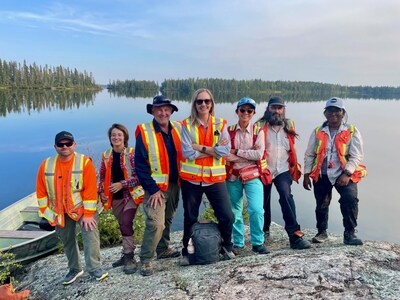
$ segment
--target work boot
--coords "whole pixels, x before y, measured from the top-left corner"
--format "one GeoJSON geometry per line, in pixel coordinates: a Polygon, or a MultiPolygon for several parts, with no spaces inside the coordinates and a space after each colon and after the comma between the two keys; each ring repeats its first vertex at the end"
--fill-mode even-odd
{"type": "Polygon", "coordinates": [[[124,264],[124,258],[125,254],[123,253],[122,253],[120,258],[116,261],[112,263],[112,267],[116,268],[117,267],[123,266],[124,264]]]}
{"type": "Polygon", "coordinates": [[[270,252],[264,244],[260,244],[262,245],[253,245],[252,247],[252,251],[259,254],[266,254],[270,253],[270,252]]]}
{"type": "Polygon", "coordinates": [[[328,235],[326,231],[327,230],[321,230],[321,231],[319,230],[317,234],[313,237],[311,241],[314,243],[323,243],[327,241],[328,239],[328,235]]]}
{"type": "Polygon", "coordinates": [[[152,267],[150,262],[146,262],[141,264],[140,274],[143,276],[149,276],[153,274],[154,272],[153,268],[152,267]]]}
{"type": "Polygon", "coordinates": [[[181,252],[170,247],[169,247],[162,252],[158,254],[157,255],[157,259],[161,259],[172,258],[179,257],[181,253],[179,253],[181,252]]]}
{"type": "Polygon", "coordinates": [[[363,244],[362,240],[357,237],[354,232],[354,230],[347,230],[344,232],[344,236],[343,240],[344,244],[349,245],[363,245],[363,244]]]}
{"type": "Polygon", "coordinates": [[[303,239],[304,233],[299,230],[289,236],[290,244],[290,246],[292,249],[299,250],[307,249],[311,247],[311,243],[303,239]]]}
{"type": "Polygon", "coordinates": [[[137,270],[137,264],[134,258],[134,252],[128,254],[124,254],[124,266],[123,270],[125,274],[132,274],[136,272],[137,270]]]}

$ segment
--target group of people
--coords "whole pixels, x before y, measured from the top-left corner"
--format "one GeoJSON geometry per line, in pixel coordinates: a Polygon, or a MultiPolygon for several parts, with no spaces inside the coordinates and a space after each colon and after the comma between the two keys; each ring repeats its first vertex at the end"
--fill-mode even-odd
{"type": "MultiPolygon", "coordinates": [[[[104,208],[111,209],[118,222],[122,237],[122,255],[112,266],[122,266],[126,274],[136,273],[138,266],[134,256],[135,247],[133,223],[138,207],[141,203],[146,217],[144,234],[140,252],[140,274],[146,277],[154,273],[152,262],[155,255],[159,259],[178,257],[180,266],[189,266],[188,247],[192,226],[198,221],[200,205],[205,194],[214,212],[222,238],[221,255],[226,259],[232,259],[241,254],[245,245],[243,214],[243,193],[246,197],[250,228],[250,242],[254,253],[265,254],[270,252],[267,246],[270,239],[271,211],[271,188],[274,183],[279,195],[279,201],[291,249],[306,249],[311,247],[311,243],[303,238],[304,234],[297,221],[295,201],[291,192],[292,182],[301,179],[301,167],[297,159],[295,143],[297,137],[294,122],[285,116],[286,103],[279,97],[271,97],[262,118],[254,122],[253,118],[256,111],[256,102],[248,97],[241,98],[236,105],[238,123],[228,126],[226,120],[215,116],[215,103],[212,93],[207,89],[198,89],[192,97],[190,116],[181,122],[171,120],[171,116],[179,108],[163,95],[154,96],[152,103],[147,105],[147,112],[154,117],[149,123],[139,124],[135,132],[136,142],[135,149],[128,147],[129,135],[127,128],[120,124],[113,124],[108,132],[111,148],[102,154],[99,181],[97,185],[95,167],[89,157],[75,152],[76,143],[72,133],[62,131],[56,135],[54,147],[58,155],[46,159],[40,166],[37,178],[37,195],[40,213],[55,229],[63,244],[69,270],[63,281],[66,286],[83,274],[76,237],[76,224],[80,225],[82,232],[86,270],[94,278],[101,280],[109,275],[101,266],[97,207],[99,198],[104,208]],[[184,213],[183,248],[179,251],[169,246],[172,221],[178,206],[180,191],[182,195],[184,213]]],[[[308,190],[313,187],[316,204],[317,235],[310,240],[315,243],[327,241],[328,215],[333,186],[339,193],[344,229],[344,243],[350,245],[362,245],[362,240],[355,235],[358,211],[357,184],[366,174],[366,168],[361,163],[363,156],[362,138],[357,128],[347,122],[347,115],[342,98],[331,98],[326,103],[324,110],[326,121],[312,132],[305,155],[303,187],[308,190]]]]}

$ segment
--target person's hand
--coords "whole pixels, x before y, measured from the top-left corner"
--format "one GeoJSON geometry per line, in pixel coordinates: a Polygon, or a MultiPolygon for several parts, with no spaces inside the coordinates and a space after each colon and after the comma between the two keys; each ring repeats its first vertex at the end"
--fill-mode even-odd
{"type": "Polygon", "coordinates": [[[100,194],[100,198],[102,203],[106,203],[108,201],[107,197],[104,192],[101,192],[100,194]]]}
{"type": "Polygon", "coordinates": [[[150,206],[154,209],[156,209],[157,205],[158,203],[161,207],[164,201],[165,197],[162,191],[160,189],[159,191],[150,196],[149,199],[150,206]]]}
{"type": "Polygon", "coordinates": [[[226,146],[229,142],[230,141],[226,138],[221,139],[219,142],[218,140],[218,145],[221,146],[226,146]]]}
{"type": "Polygon", "coordinates": [[[95,217],[82,217],[81,222],[81,227],[83,227],[86,231],[90,231],[93,230],[97,228],[97,221],[93,218],[95,217]]]}
{"type": "Polygon", "coordinates": [[[309,175],[310,174],[304,174],[303,181],[303,185],[304,189],[309,190],[311,190],[312,186],[311,181],[309,175]]]}
{"type": "Polygon", "coordinates": [[[347,186],[350,180],[350,177],[348,175],[344,174],[343,174],[337,179],[336,184],[339,186],[347,186]]]}
{"type": "Polygon", "coordinates": [[[251,149],[253,150],[257,150],[260,149],[260,145],[256,144],[255,143],[251,149]]]}
{"type": "Polygon", "coordinates": [[[109,191],[113,193],[115,193],[121,190],[122,188],[122,183],[120,182],[115,182],[117,183],[112,183],[109,188],[109,191]]]}
{"type": "Polygon", "coordinates": [[[201,146],[195,143],[193,143],[192,146],[193,150],[197,151],[201,151],[201,146]]]}

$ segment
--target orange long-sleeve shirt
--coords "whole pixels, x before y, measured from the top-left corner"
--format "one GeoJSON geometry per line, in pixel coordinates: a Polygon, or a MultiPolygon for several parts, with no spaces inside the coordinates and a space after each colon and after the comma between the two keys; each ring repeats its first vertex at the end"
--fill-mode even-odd
{"type": "MultiPolygon", "coordinates": [[[[87,201],[97,199],[97,192],[96,171],[91,159],[87,159],[85,164],[83,168],[83,187],[81,193],[83,204],[87,201]]],[[[63,209],[63,211],[57,211],[58,214],[62,214],[66,212],[66,201],[68,201],[66,196],[67,188],[71,188],[70,187],[68,172],[72,169],[73,159],[72,157],[69,161],[62,161],[58,158],[56,163],[56,167],[61,175],[62,176],[58,178],[57,183],[61,188],[63,196],[62,203],[58,203],[59,210],[63,209]]],[[[45,171],[45,159],[40,166],[37,176],[36,187],[37,199],[41,198],[48,197],[48,192],[46,188],[45,171]]],[[[95,212],[85,209],[84,209],[83,217],[93,217],[95,212]]],[[[39,209],[43,214],[45,208],[39,209]]]]}

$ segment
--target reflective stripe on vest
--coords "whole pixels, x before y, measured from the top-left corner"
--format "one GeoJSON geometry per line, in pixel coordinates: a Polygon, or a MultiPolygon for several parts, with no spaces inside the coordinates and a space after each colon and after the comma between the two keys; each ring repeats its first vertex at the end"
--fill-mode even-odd
{"type": "MultiPolygon", "coordinates": [[[[130,147],[128,148],[124,148],[123,162],[122,162],[125,167],[123,171],[125,181],[128,180],[132,173],[132,168],[130,160],[130,156],[134,154],[134,148],[130,147]]],[[[139,185],[132,188],[128,188],[130,194],[134,202],[138,205],[143,202],[145,192],[144,191],[143,186],[139,185]]],[[[104,165],[106,166],[106,172],[111,172],[110,158],[112,157],[112,148],[102,153],[104,165]]],[[[105,183],[104,191],[108,198],[107,203],[103,204],[104,208],[107,210],[111,208],[111,204],[110,193],[108,189],[110,182],[105,183]]]]}
{"type": "MultiPolygon", "coordinates": [[[[85,156],[81,154],[75,153],[74,158],[72,169],[69,180],[70,180],[70,190],[66,192],[71,198],[73,205],[73,210],[82,205],[82,198],[80,193],[82,189],[83,185],[83,168],[85,156]]],[[[57,196],[62,196],[56,194],[56,184],[55,171],[58,155],[48,158],[45,163],[44,171],[45,175],[46,187],[49,199],[49,207],[47,207],[44,214],[50,218],[50,220],[54,221],[53,215],[55,214],[54,209],[57,196]]],[[[96,206],[97,200],[91,200],[84,204],[84,208],[89,210],[96,211],[96,206]]]]}
{"type": "MultiPolygon", "coordinates": [[[[318,181],[319,176],[323,162],[326,156],[326,150],[328,143],[329,138],[328,133],[322,130],[324,127],[320,126],[315,129],[316,143],[314,149],[315,157],[310,174],[310,176],[315,182],[318,181]]],[[[348,160],[346,156],[347,156],[347,148],[350,141],[354,134],[355,128],[353,124],[348,124],[348,129],[343,130],[336,134],[334,141],[335,148],[339,159],[341,168],[344,170],[348,160]]],[[[360,163],[350,178],[355,183],[359,182],[363,177],[367,176],[367,170],[365,166],[360,163]]]]}
{"type": "MultiPolygon", "coordinates": [[[[203,165],[196,163],[196,160],[192,160],[186,159],[181,161],[181,176],[184,180],[200,182],[202,181],[207,182],[223,182],[226,177],[225,162],[225,158],[221,157],[220,158],[212,157],[212,165],[203,165]]],[[[210,119],[211,124],[211,133],[213,134],[213,138],[212,142],[214,146],[219,140],[220,135],[226,122],[223,118],[217,119],[212,115],[210,119]]],[[[184,120],[184,125],[187,129],[192,141],[197,144],[200,144],[199,126],[191,124],[190,119],[184,120]]],[[[207,132],[209,135],[210,128],[208,128],[207,132]]],[[[206,146],[212,146],[211,144],[206,146]]]]}
{"type": "MultiPolygon", "coordinates": [[[[301,165],[298,163],[296,151],[294,144],[295,144],[295,125],[293,120],[289,119],[285,119],[285,129],[287,130],[286,134],[288,138],[290,150],[288,153],[289,157],[289,172],[291,176],[292,180],[298,183],[298,181],[301,176],[301,165]]],[[[267,147],[268,127],[268,122],[265,120],[261,120],[256,123],[256,125],[264,129],[265,139],[265,144],[267,147]]]]}
{"type": "MultiPolygon", "coordinates": [[[[168,153],[166,153],[166,149],[159,149],[159,145],[156,133],[153,122],[148,123],[139,125],[143,134],[142,138],[144,138],[144,144],[147,146],[150,167],[151,171],[151,176],[154,180],[160,189],[164,191],[168,189],[169,173],[169,166],[167,162],[167,170],[162,171],[162,166],[161,159],[168,161],[168,153]],[[164,154],[160,155],[162,151],[164,154]]],[[[179,139],[179,142],[181,139],[181,123],[174,121],[170,121],[172,128],[171,134],[179,139]]],[[[177,149],[177,157],[179,157],[179,153],[182,149],[177,149]]],[[[159,143],[164,145],[163,140],[159,143]]]]}
{"type": "MultiPolygon", "coordinates": [[[[265,150],[262,159],[255,161],[257,166],[258,166],[260,174],[261,174],[265,173],[268,168],[265,150]]],[[[236,135],[237,129],[237,125],[239,124],[235,124],[228,127],[228,133],[230,134],[231,144],[232,149],[236,148],[235,147],[234,142],[236,135]]],[[[256,124],[253,124],[252,126],[253,130],[253,146],[258,138],[259,132],[263,128],[256,124]]],[[[228,169],[231,171],[230,169],[233,168],[234,163],[230,163],[231,168],[228,169]]]]}

